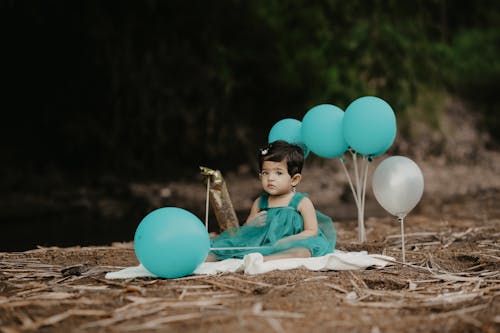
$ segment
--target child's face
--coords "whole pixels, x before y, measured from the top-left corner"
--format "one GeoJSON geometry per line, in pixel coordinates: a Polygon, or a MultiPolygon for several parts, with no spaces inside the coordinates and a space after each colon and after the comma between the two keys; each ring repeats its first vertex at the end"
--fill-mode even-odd
{"type": "Polygon", "coordinates": [[[281,195],[286,194],[292,191],[293,186],[297,185],[298,181],[297,177],[292,177],[288,172],[287,167],[287,163],[284,161],[278,162],[268,161],[264,161],[262,167],[261,174],[260,176],[263,189],[270,195],[281,195]]]}

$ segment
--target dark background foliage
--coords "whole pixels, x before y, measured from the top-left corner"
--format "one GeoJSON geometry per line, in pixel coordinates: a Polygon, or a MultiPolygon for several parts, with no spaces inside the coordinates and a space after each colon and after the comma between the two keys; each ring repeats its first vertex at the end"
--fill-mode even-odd
{"type": "MultiPolygon", "coordinates": [[[[307,110],[318,104],[329,103],[344,109],[356,98],[366,95],[377,95],[390,103],[398,118],[398,143],[416,141],[427,146],[423,153],[443,154],[446,147],[460,145],[457,141],[441,143],[442,133],[425,141],[422,132],[412,132],[411,125],[423,120],[438,131],[440,115],[448,111],[442,101],[449,98],[460,100],[460,110],[477,116],[469,119],[483,119],[479,131],[491,133],[488,144],[497,148],[500,137],[497,94],[500,83],[500,2],[495,0],[467,1],[435,0],[400,1],[362,0],[280,1],[258,0],[183,1],[3,0],[0,4],[2,87],[0,133],[0,225],[0,250],[20,250],[42,245],[87,245],[130,240],[139,221],[150,210],[166,205],[181,205],[201,216],[201,204],[192,198],[193,186],[178,194],[171,182],[199,182],[197,165],[206,165],[226,172],[253,168],[257,149],[266,143],[268,133],[273,124],[283,118],[302,119],[307,110]]],[[[333,213],[339,218],[338,206],[333,213]]],[[[462,115],[458,121],[467,121],[462,115]]]]}
{"type": "Polygon", "coordinates": [[[191,168],[203,163],[229,169],[251,161],[256,148],[265,143],[268,131],[276,121],[288,117],[300,119],[311,106],[328,102],[344,109],[353,99],[365,95],[376,95],[387,100],[399,114],[414,102],[422,87],[446,90],[471,102],[486,115],[486,124],[497,141],[499,132],[497,91],[500,84],[500,2],[428,0],[414,1],[236,1],[61,1],[42,1],[9,1],[2,5],[5,98],[2,102],[3,116],[1,139],[4,173],[40,175],[59,174],[85,181],[102,174],[137,179],[180,177],[192,174],[191,168]]]}

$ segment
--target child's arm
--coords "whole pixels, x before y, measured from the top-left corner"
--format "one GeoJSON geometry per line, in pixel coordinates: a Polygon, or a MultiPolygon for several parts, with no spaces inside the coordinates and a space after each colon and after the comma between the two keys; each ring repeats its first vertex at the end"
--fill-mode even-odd
{"type": "Polygon", "coordinates": [[[251,208],[249,215],[246,220],[245,223],[245,224],[254,219],[259,213],[259,202],[260,198],[257,198],[254,202],[251,208]]]}
{"type": "Polygon", "coordinates": [[[298,210],[302,216],[304,221],[304,231],[297,235],[301,234],[306,237],[313,236],[318,236],[318,223],[316,213],[316,211],[312,202],[307,196],[300,201],[298,208],[298,210]]]}

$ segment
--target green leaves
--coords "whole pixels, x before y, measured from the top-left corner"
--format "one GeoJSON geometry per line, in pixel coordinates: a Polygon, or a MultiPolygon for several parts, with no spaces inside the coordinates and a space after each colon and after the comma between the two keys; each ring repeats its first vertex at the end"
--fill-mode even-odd
{"type": "Polygon", "coordinates": [[[95,172],[174,174],[186,170],[178,165],[217,164],[219,168],[233,168],[252,159],[252,151],[263,143],[272,124],[285,116],[300,119],[311,106],[329,102],[344,108],[353,100],[364,95],[377,95],[390,102],[396,113],[403,113],[427,90],[449,90],[479,104],[479,108],[488,114],[498,110],[495,94],[499,84],[500,1],[463,2],[439,0],[403,1],[359,0],[222,1],[193,3],[173,0],[123,3],[117,6],[98,1],[89,1],[82,4],[56,1],[39,6],[13,4],[11,22],[23,22],[26,32],[19,31],[17,47],[25,56],[23,66],[39,80],[26,80],[17,74],[18,85],[34,91],[20,91],[19,98],[29,115],[12,112],[9,123],[15,124],[4,134],[30,133],[36,140],[26,137],[17,157],[36,156],[41,162],[50,155],[54,163],[67,167],[70,160],[73,167],[96,168],[95,172]],[[31,126],[22,122],[28,117],[33,120],[31,126]],[[24,96],[40,96],[28,100],[24,96]]]}

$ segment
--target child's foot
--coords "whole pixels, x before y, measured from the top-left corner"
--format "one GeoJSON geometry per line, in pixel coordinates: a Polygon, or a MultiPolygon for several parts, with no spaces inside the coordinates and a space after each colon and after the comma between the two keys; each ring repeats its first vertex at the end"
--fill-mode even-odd
{"type": "Polygon", "coordinates": [[[218,261],[216,257],[212,255],[209,254],[206,259],[205,262],[214,262],[218,261]]]}

